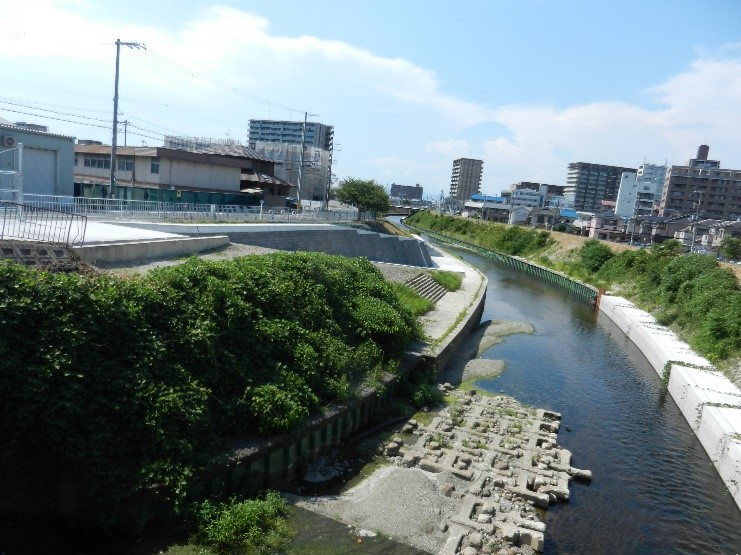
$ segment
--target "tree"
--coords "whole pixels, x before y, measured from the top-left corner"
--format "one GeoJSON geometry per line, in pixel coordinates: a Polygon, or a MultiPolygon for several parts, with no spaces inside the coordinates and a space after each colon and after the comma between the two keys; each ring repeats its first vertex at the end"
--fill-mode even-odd
{"type": "Polygon", "coordinates": [[[586,269],[591,272],[597,272],[605,262],[614,256],[614,255],[609,247],[600,241],[594,239],[590,239],[585,242],[580,249],[579,253],[583,264],[586,269]]]}
{"type": "Polygon", "coordinates": [[[737,260],[741,258],[741,239],[734,237],[730,236],[726,236],[723,240],[720,249],[722,255],[726,258],[732,260],[737,260]]]}
{"type": "Polygon", "coordinates": [[[376,213],[386,213],[390,208],[389,198],[384,188],[374,180],[364,180],[352,178],[347,178],[341,182],[335,193],[337,199],[344,203],[353,205],[358,208],[359,214],[368,211],[372,212],[375,218],[376,213]]]}

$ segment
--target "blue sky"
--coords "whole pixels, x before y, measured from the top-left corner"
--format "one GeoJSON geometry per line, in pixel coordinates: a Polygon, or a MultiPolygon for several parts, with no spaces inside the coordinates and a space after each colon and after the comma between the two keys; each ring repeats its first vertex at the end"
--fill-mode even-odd
{"type": "Polygon", "coordinates": [[[299,2],[294,0],[197,2],[162,0],[151,2],[0,0],[0,118],[46,124],[53,132],[109,142],[116,38],[144,43],[148,50],[122,50],[119,117],[133,122],[127,143],[155,145],[163,132],[245,140],[249,118],[301,119],[303,110],[315,115],[309,119],[335,126],[337,177],[373,178],[382,183],[421,184],[429,196],[448,191],[452,159],[463,156],[484,159],[483,193],[496,194],[518,180],[564,184],[567,164],[573,160],[633,167],[643,162],[684,164],[703,142],[724,167],[741,169],[741,1],[611,1],[473,1],[400,0],[299,2]]]}

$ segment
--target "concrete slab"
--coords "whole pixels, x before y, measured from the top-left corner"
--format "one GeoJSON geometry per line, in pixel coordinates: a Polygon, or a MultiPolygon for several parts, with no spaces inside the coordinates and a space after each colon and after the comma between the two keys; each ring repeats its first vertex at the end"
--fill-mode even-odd
{"type": "Polygon", "coordinates": [[[120,223],[93,221],[88,221],[86,229],[84,245],[88,245],[118,243],[138,241],[146,241],[177,238],[185,236],[169,232],[145,228],[139,228],[120,223]]]}

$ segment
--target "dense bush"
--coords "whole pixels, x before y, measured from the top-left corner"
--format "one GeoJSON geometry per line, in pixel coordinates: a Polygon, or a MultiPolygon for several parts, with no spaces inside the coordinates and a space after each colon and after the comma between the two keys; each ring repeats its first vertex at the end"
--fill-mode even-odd
{"type": "Polygon", "coordinates": [[[524,255],[531,254],[543,249],[550,244],[550,234],[545,231],[540,231],[520,226],[511,226],[466,218],[439,215],[426,211],[420,211],[407,218],[407,222],[412,225],[468,242],[506,254],[515,255],[524,255]]]}
{"type": "Polygon", "coordinates": [[[268,492],[264,499],[257,499],[241,501],[234,500],[224,503],[205,501],[195,506],[193,511],[195,532],[191,540],[196,543],[214,547],[218,553],[238,553],[265,554],[276,553],[286,546],[290,537],[284,520],[287,514],[286,502],[276,492],[268,492]]]}
{"type": "Polygon", "coordinates": [[[350,394],[349,384],[357,384],[371,373],[392,367],[416,332],[414,317],[404,309],[382,276],[367,260],[294,253],[249,257],[219,262],[191,261],[134,278],[51,274],[0,261],[0,487],[3,504],[37,508],[55,504],[57,486],[67,484],[83,496],[74,500],[104,514],[120,500],[150,486],[163,486],[172,498],[183,498],[189,476],[218,452],[224,438],[248,432],[284,432],[321,405],[344,399],[350,394]]]}
{"type": "Polygon", "coordinates": [[[420,383],[415,386],[411,394],[411,401],[414,406],[418,408],[426,407],[433,408],[442,402],[443,396],[441,392],[433,385],[426,381],[420,383]]]}
{"type": "Polygon", "coordinates": [[[597,272],[609,259],[613,257],[613,253],[609,247],[600,241],[592,239],[585,242],[579,250],[579,253],[582,264],[589,272],[597,272]]]}

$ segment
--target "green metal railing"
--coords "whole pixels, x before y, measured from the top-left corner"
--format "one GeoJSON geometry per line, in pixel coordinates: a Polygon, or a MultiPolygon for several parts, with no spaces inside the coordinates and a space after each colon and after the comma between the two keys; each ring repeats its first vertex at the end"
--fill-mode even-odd
{"type": "Polygon", "coordinates": [[[522,258],[501,253],[435,232],[413,226],[405,222],[405,225],[420,233],[423,233],[439,241],[472,251],[482,256],[494,259],[508,266],[519,270],[566,291],[592,306],[596,304],[599,293],[598,289],[573,279],[565,275],[522,258]]]}

